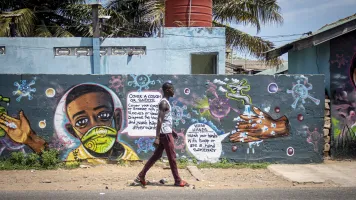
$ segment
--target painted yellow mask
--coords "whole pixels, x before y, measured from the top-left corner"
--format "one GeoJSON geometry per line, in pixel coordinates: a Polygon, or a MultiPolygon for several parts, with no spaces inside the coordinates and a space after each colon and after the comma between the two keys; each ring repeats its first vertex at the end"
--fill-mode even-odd
{"type": "Polygon", "coordinates": [[[83,144],[85,148],[89,149],[94,152],[99,153],[105,153],[109,151],[113,146],[115,142],[117,134],[117,133],[116,129],[110,127],[104,126],[97,126],[92,128],[81,138],[82,144],[83,144]]]}

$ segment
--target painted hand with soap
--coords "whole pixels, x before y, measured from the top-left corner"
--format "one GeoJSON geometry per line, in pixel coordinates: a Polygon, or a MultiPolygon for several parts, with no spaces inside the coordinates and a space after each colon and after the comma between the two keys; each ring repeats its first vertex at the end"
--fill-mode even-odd
{"type": "Polygon", "coordinates": [[[274,138],[288,136],[289,134],[289,121],[287,117],[283,116],[278,119],[274,119],[269,115],[256,107],[252,107],[254,111],[251,111],[251,105],[245,105],[245,112],[236,119],[238,121],[236,125],[236,132],[230,135],[230,142],[240,142],[245,143],[263,140],[264,139],[274,138]]]}
{"type": "Polygon", "coordinates": [[[25,116],[22,110],[19,114],[19,119],[14,118],[9,116],[5,113],[0,114],[0,126],[7,134],[12,140],[18,143],[24,144],[27,142],[29,142],[29,138],[31,134],[31,130],[30,125],[28,120],[25,116]]]}

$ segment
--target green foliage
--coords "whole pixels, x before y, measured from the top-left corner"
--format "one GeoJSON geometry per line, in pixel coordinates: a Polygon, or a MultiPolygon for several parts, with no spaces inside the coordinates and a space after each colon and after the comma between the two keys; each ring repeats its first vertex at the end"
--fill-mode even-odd
{"type": "Polygon", "coordinates": [[[220,161],[220,162],[215,163],[211,163],[203,162],[198,164],[197,167],[200,168],[220,168],[225,169],[230,168],[239,169],[244,168],[259,169],[263,169],[267,168],[270,163],[242,163],[230,161],[229,160],[225,158],[221,158],[220,161]]]}
{"type": "Polygon", "coordinates": [[[25,161],[26,165],[35,167],[37,168],[41,166],[40,160],[40,156],[34,153],[29,154],[27,155],[27,159],[25,161]]]}
{"type": "Polygon", "coordinates": [[[79,167],[81,163],[77,161],[73,161],[71,162],[63,162],[58,165],[60,168],[69,169],[74,169],[79,167]]]}
{"type": "Polygon", "coordinates": [[[260,169],[265,169],[271,163],[241,163],[230,161],[226,158],[221,158],[219,162],[216,163],[202,162],[199,163],[195,158],[190,161],[186,158],[180,158],[178,159],[177,160],[177,165],[179,169],[183,169],[190,165],[195,165],[199,168],[220,168],[225,169],[230,168],[239,169],[243,168],[260,169]]]}
{"type": "Polygon", "coordinates": [[[38,170],[45,169],[51,169],[64,168],[71,169],[79,167],[80,163],[78,162],[73,162],[68,165],[68,164],[61,162],[60,161],[59,157],[59,153],[56,149],[52,149],[48,151],[43,151],[41,155],[36,154],[34,153],[26,154],[26,155],[21,152],[13,152],[10,157],[1,161],[0,162],[0,170],[17,170],[38,169],[38,170]]]}
{"type": "Polygon", "coordinates": [[[340,125],[340,121],[338,120],[334,117],[332,117],[331,120],[334,132],[334,138],[337,138],[341,133],[340,125]]]}
{"type": "Polygon", "coordinates": [[[189,163],[189,162],[188,158],[178,158],[177,161],[177,166],[179,169],[183,169],[187,167],[189,163]]]}
{"type": "Polygon", "coordinates": [[[15,164],[13,165],[19,164],[17,165],[22,165],[26,164],[25,155],[24,156],[23,152],[14,152],[12,153],[11,154],[10,159],[10,163],[15,164]]]}
{"type": "Polygon", "coordinates": [[[128,162],[128,161],[121,159],[119,159],[117,163],[119,166],[127,166],[128,162]]]}
{"type": "Polygon", "coordinates": [[[42,163],[41,163],[44,168],[55,168],[59,163],[60,162],[59,157],[59,153],[58,151],[54,149],[50,149],[49,151],[43,151],[41,156],[42,158],[42,163]]]}

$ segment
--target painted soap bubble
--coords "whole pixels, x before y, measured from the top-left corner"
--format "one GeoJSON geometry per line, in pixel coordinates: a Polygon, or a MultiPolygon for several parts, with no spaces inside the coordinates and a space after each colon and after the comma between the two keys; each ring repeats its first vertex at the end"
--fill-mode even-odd
{"type": "Polygon", "coordinates": [[[38,124],[41,129],[45,128],[46,126],[46,120],[43,120],[38,123],[40,124],[38,124]]]}
{"type": "Polygon", "coordinates": [[[184,94],[189,95],[190,93],[190,89],[189,88],[185,88],[184,90],[184,94]]]}
{"type": "Polygon", "coordinates": [[[295,152],[293,147],[288,147],[287,150],[287,155],[289,156],[293,156],[295,152]]]}
{"type": "Polygon", "coordinates": [[[275,112],[278,113],[280,112],[280,108],[279,107],[275,107],[275,112]]]}
{"type": "Polygon", "coordinates": [[[232,151],[235,152],[239,149],[238,148],[235,144],[233,147],[232,145],[232,151]]]}
{"type": "Polygon", "coordinates": [[[51,98],[55,96],[56,92],[55,93],[55,89],[51,88],[48,88],[45,92],[47,97],[51,98]]]}
{"type": "Polygon", "coordinates": [[[301,114],[300,113],[297,117],[297,118],[299,121],[303,121],[304,120],[304,116],[301,114]]]}
{"type": "Polygon", "coordinates": [[[271,93],[276,93],[278,90],[278,85],[275,83],[270,83],[267,88],[268,92],[271,93]]]}

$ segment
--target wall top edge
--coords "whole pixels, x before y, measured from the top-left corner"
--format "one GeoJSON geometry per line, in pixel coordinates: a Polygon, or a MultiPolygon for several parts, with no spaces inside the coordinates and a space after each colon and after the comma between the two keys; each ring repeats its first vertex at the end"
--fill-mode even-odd
{"type": "Polygon", "coordinates": [[[60,75],[65,75],[84,76],[89,76],[87,75],[96,76],[104,76],[127,75],[149,75],[168,76],[173,76],[171,75],[180,76],[224,76],[229,77],[239,76],[250,77],[257,76],[259,77],[264,76],[285,77],[304,76],[311,77],[315,76],[319,77],[323,77],[326,75],[322,74],[286,74],[268,75],[264,74],[258,75],[238,74],[191,74],[40,74],[20,73],[22,74],[16,73],[1,73],[0,75],[15,75],[30,76],[34,76],[39,75],[37,76],[47,75],[51,76],[60,75]]]}

